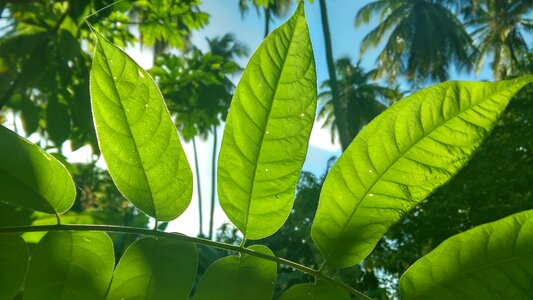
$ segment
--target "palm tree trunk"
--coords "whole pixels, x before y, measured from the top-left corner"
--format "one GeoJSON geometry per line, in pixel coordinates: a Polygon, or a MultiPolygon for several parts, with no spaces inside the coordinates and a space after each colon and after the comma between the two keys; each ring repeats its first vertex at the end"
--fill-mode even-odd
{"type": "Polygon", "coordinates": [[[351,142],[348,137],[345,115],[341,106],[338,85],[332,51],[332,45],[328,21],[327,10],[325,0],[319,0],[324,38],[326,54],[326,58],[330,80],[330,84],[336,125],[339,135],[341,146],[344,152],[351,142]]]}
{"type": "Polygon", "coordinates": [[[214,215],[215,198],[216,184],[216,165],[217,143],[217,127],[215,124],[213,127],[213,137],[214,141],[213,141],[212,164],[212,171],[211,178],[212,176],[211,189],[211,197],[210,218],[209,233],[208,238],[211,239],[213,238],[214,215]]]}
{"type": "Polygon", "coordinates": [[[203,231],[202,227],[203,223],[202,204],[201,188],[200,181],[200,175],[198,161],[197,147],[196,146],[195,139],[193,136],[192,140],[194,156],[196,174],[197,188],[198,197],[199,225],[199,236],[203,236],[203,231]]]}
{"type": "Polygon", "coordinates": [[[271,17],[271,13],[270,8],[266,8],[264,9],[265,13],[265,30],[264,37],[266,38],[269,33],[269,26],[271,17]]]}

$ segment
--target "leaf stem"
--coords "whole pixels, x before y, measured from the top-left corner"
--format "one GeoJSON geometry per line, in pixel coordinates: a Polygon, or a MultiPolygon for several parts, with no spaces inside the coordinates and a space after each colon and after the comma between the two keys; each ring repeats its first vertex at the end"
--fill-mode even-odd
{"type": "Polygon", "coordinates": [[[336,279],[321,273],[313,269],[286,259],[273,256],[242,247],[201,238],[192,237],[178,233],[163,232],[150,229],[123,226],[107,225],[92,225],[70,224],[58,224],[56,225],[22,226],[4,227],[0,227],[0,234],[51,231],[101,231],[150,236],[161,237],[183,241],[205,246],[237,252],[254,256],[293,268],[302,272],[308,274],[337,286],[346,290],[353,295],[361,299],[370,300],[371,298],[336,279]]]}

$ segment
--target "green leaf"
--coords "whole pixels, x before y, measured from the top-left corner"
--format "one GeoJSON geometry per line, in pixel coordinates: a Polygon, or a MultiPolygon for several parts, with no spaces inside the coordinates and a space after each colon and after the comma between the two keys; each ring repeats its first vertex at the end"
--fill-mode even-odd
{"type": "Polygon", "coordinates": [[[332,285],[321,282],[317,284],[303,283],[294,285],[283,293],[279,300],[303,300],[307,299],[312,300],[329,300],[333,299],[340,300],[350,300],[350,295],[346,290],[336,287],[332,285]]]}
{"type": "Polygon", "coordinates": [[[52,100],[50,99],[46,108],[46,121],[47,131],[51,140],[59,147],[68,139],[70,134],[71,128],[70,118],[67,105],[59,101],[57,93],[52,100]]]}
{"type": "MultiPolygon", "coordinates": [[[[238,299],[252,299],[256,300],[267,299],[272,299],[277,272],[277,266],[275,262],[244,254],[240,257],[234,256],[228,256],[215,261],[205,272],[197,288],[194,298],[195,300],[238,299]]],[[[265,246],[261,245],[254,245],[247,248],[264,254],[273,255],[272,251],[265,246]]]]}
{"type": "Polygon", "coordinates": [[[24,289],[24,300],[74,299],[81,300],[85,299],[90,300],[104,299],[107,288],[111,280],[114,266],[114,253],[111,239],[104,232],[48,232],[35,248],[31,259],[24,289]]]}
{"type": "Polygon", "coordinates": [[[0,125],[0,192],[0,201],[16,206],[24,207],[51,214],[64,212],[71,207],[75,199],[76,192],[73,180],[63,165],[52,156],[30,142],[4,127],[0,125]]]}
{"type": "Polygon", "coordinates": [[[492,83],[484,82],[447,82],[419,91],[394,105],[379,116],[363,129],[333,167],[325,180],[312,230],[313,240],[330,265],[338,267],[348,267],[356,264],[368,255],[391,225],[424,199],[436,188],[449,180],[465,165],[484,138],[491,130],[513,95],[522,87],[532,81],[533,77],[523,77],[519,79],[492,83]]]}
{"type": "Polygon", "coordinates": [[[119,190],[139,209],[160,221],[170,221],[179,216],[190,203],[192,195],[192,174],[177,133],[161,94],[150,75],[136,64],[127,54],[96,33],[98,38],[90,77],[90,89],[92,106],[97,135],[101,151],[107,164],[110,173],[119,190]]]}
{"type": "Polygon", "coordinates": [[[428,254],[413,264],[401,278],[399,287],[402,298],[411,299],[530,299],[533,294],[533,210],[528,210],[477,227],[449,238],[428,254]]]}
{"type": "Polygon", "coordinates": [[[33,133],[38,129],[40,117],[40,109],[30,98],[25,95],[21,95],[21,104],[20,108],[21,112],[21,121],[25,132],[27,136],[33,133]]]}
{"type": "Polygon", "coordinates": [[[65,30],[59,30],[59,45],[58,49],[63,58],[67,60],[75,57],[79,54],[81,50],[80,45],[78,41],[69,31],[65,30]]]}
{"type": "Polygon", "coordinates": [[[316,108],[316,75],[313,54],[303,7],[301,3],[297,10],[289,21],[272,32],[259,47],[253,55],[235,92],[226,124],[219,158],[218,181],[220,204],[229,218],[243,233],[247,239],[259,239],[273,234],[286,220],[293,206],[295,189],[305,157],[316,108]]]}
{"type": "Polygon", "coordinates": [[[29,259],[27,247],[20,235],[12,234],[2,234],[0,237],[0,294],[0,299],[12,299],[17,293],[22,285],[23,284],[29,259]]]}
{"type": "Polygon", "coordinates": [[[198,253],[194,244],[181,242],[176,240],[160,238],[161,239],[145,238],[133,243],[126,251],[122,257],[115,271],[107,300],[108,299],[188,299],[195,277],[198,264],[198,253]]]}

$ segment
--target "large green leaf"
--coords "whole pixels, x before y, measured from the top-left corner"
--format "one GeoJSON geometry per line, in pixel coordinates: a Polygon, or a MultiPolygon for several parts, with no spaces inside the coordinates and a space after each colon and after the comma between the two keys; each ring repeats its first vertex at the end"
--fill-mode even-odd
{"type": "Polygon", "coordinates": [[[104,232],[48,232],[35,248],[30,263],[24,289],[24,300],[74,299],[81,300],[85,299],[90,300],[104,299],[106,291],[111,280],[114,266],[114,253],[111,239],[104,232]]]}
{"type": "Polygon", "coordinates": [[[229,218],[243,233],[248,239],[258,239],[271,235],[285,222],[292,207],[298,178],[305,158],[316,107],[316,75],[313,54],[310,42],[308,29],[302,3],[289,21],[272,32],[263,42],[252,56],[239,84],[236,89],[226,124],[219,158],[218,181],[220,203],[229,218]]]}
{"type": "Polygon", "coordinates": [[[127,54],[96,33],[98,38],[90,77],[90,89],[93,114],[100,148],[112,177],[119,190],[139,209],[160,221],[173,220],[183,212],[190,203],[192,195],[192,174],[177,133],[161,94],[150,75],[136,64],[127,54]]]}
{"type": "MultiPolygon", "coordinates": [[[[277,264],[274,262],[245,254],[239,257],[235,256],[228,256],[215,261],[205,272],[197,288],[194,298],[196,300],[239,299],[269,300],[272,299],[277,272],[277,264]]],[[[253,245],[248,249],[270,255],[273,255],[272,251],[265,246],[261,245],[253,245]]]]}
{"type": "Polygon", "coordinates": [[[0,239],[0,299],[13,299],[21,287],[24,280],[28,263],[28,250],[24,241],[20,235],[12,234],[1,234],[0,239]]]}
{"type": "Polygon", "coordinates": [[[126,251],[122,257],[115,271],[107,299],[188,299],[196,274],[198,263],[198,254],[195,245],[174,240],[161,238],[160,239],[144,238],[133,243],[126,251]]]}
{"type": "Polygon", "coordinates": [[[454,236],[446,240],[435,249],[412,265],[400,279],[400,295],[406,299],[530,299],[533,294],[533,209],[512,215],[494,222],[485,224],[454,236]]]}
{"type": "Polygon", "coordinates": [[[522,87],[532,81],[533,77],[524,77],[519,79],[492,83],[484,82],[447,82],[419,91],[394,105],[379,116],[363,129],[333,167],[325,180],[312,230],[313,239],[328,263],[337,267],[348,267],[356,264],[369,254],[390,226],[429,195],[433,190],[453,177],[469,159],[496,122],[513,95],[522,87]]]}
{"type": "Polygon", "coordinates": [[[30,142],[4,127],[0,125],[0,201],[16,206],[24,207],[47,213],[63,213],[71,207],[75,199],[75,188],[74,183],[70,175],[63,165],[52,156],[30,142]]]}
{"type": "Polygon", "coordinates": [[[281,295],[280,300],[307,300],[305,299],[314,300],[349,300],[351,295],[345,290],[329,284],[322,282],[318,282],[317,284],[305,283],[297,284],[291,287],[281,295]]]}

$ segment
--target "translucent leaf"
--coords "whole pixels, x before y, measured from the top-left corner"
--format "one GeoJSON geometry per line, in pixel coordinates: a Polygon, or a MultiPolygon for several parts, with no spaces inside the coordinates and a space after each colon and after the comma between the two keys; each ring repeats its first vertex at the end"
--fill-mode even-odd
{"type": "Polygon", "coordinates": [[[72,299],[83,300],[93,300],[104,299],[107,288],[111,280],[114,266],[114,253],[111,239],[104,232],[48,232],[35,248],[30,263],[24,289],[24,300],[72,299]]]}
{"type": "MultiPolygon", "coordinates": [[[[205,272],[196,290],[194,300],[240,299],[268,300],[272,299],[277,272],[277,266],[275,262],[244,254],[240,257],[234,256],[228,256],[215,261],[205,272]]],[[[272,251],[265,246],[259,245],[253,245],[248,249],[266,254],[273,255],[272,251]]]]}
{"type": "Polygon", "coordinates": [[[107,299],[188,299],[196,274],[198,263],[198,253],[194,244],[163,238],[158,239],[144,238],[133,243],[126,251],[122,257],[115,271],[107,299]]]}
{"type": "Polygon", "coordinates": [[[12,299],[16,295],[23,283],[25,276],[28,263],[28,250],[24,241],[20,235],[12,234],[1,234],[0,239],[0,299],[12,299]]]}
{"type": "Polygon", "coordinates": [[[294,193],[299,175],[306,155],[308,141],[314,119],[316,104],[316,75],[313,55],[302,3],[290,20],[275,30],[266,38],[253,55],[235,92],[226,124],[219,158],[218,181],[220,203],[229,218],[243,233],[248,239],[259,239],[273,234],[286,220],[294,202],[294,193]]]}
{"type": "Polygon", "coordinates": [[[307,300],[305,299],[314,300],[329,300],[333,299],[340,300],[350,300],[350,295],[346,290],[336,287],[332,285],[321,282],[317,284],[313,284],[307,283],[297,284],[293,286],[283,293],[279,300],[307,300]]]}
{"type": "Polygon", "coordinates": [[[136,64],[129,56],[96,33],[98,38],[90,78],[90,90],[93,113],[99,145],[111,175],[119,190],[139,209],[160,221],[173,220],[183,212],[190,203],[192,195],[192,174],[177,133],[161,94],[150,75],[136,64]]]}
{"type": "Polygon", "coordinates": [[[492,83],[484,82],[447,82],[419,91],[394,105],[379,116],[363,129],[333,167],[325,180],[312,230],[312,237],[321,252],[331,266],[344,267],[355,265],[368,255],[391,225],[424,199],[436,188],[449,180],[464,166],[498,119],[513,95],[522,87],[532,81],[533,77],[524,77],[519,79],[492,83]]]}
{"type": "Polygon", "coordinates": [[[74,183],[70,175],[63,165],[52,156],[30,142],[4,127],[0,125],[0,201],[13,205],[52,214],[65,212],[71,207],[75,199],[75,188],[74,183]]]}
{"type": "Polygon", "coordinates": [[[533,209],[512,215],[494,222],[485,224],[454,236],[446,240],[435,249],[412,265],[400,279],[400,295],[406,299],[530,299],[533,291],[533,209]]]}

